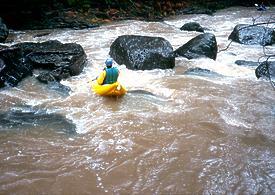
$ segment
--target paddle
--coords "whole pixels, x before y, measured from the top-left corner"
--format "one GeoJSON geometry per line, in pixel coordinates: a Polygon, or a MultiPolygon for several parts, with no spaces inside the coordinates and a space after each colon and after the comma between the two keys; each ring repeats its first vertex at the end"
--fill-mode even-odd
{"type": "Polygon", "coordinates": [[[97,80],[98,77],[95,78],[91,80],[88,80],[87,83],[91,83],[93,81],[97,80]]]}

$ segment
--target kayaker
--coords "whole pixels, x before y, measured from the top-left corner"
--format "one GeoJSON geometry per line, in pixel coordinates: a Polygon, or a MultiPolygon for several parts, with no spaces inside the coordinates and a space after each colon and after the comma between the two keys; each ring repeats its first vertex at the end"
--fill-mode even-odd
{"type": "Polygon", "coordinates": [[[97,83],[100,85],[116,83],[119,75],[119,70],[115,67],[111,66],[113,65],[113,59],[111,58],[107,58],[105,62],[106,67],[104,69],[100,74],[97,79],[97,83]]]}

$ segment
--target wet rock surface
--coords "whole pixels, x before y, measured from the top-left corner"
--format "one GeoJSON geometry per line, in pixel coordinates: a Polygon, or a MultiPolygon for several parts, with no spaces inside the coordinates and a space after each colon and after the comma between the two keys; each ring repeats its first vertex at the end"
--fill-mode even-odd
{"type": "Polygon", "coordinates": [[[159,37],[140,36],[132,35],[124,35],[118,37],[111,45],[109,55],[119,64],[125,64],[127,68],[134,70],[141,70],[164,69],[172,69],[175,65],[175,58],[173,54],[173,48],[169,42],[163,38],[159,37]]]}
{"type": "Polygon", "coordinates": [[[0,18],[0,42],[4,42],[7,38],[9,34],[9,31],[6,25],[3,21],[1,17],[0,18]]]}
{"type": "Polygon", "coordinates": [[[239,24],[235,26],[235,27],[231,34],[229,35],[229,39],[230,39],[235,42],[242,44],[249,45],[263,45],[261,46],[271,45],[275,43],[275,32],[273,28],[271,28],[263,26],[251,25],[239,24]]]}
{"type": "Polygon", "coordinates": [[[240,66],[246,66],[255,67],[259,65],[259,63],[257,62],[252,61],[240,60],[236,60],[235,63],[236,64],[240,66]]]}
{"type": "Polygon", "coordinates": [[[86,54],[81,45],[74,43],[68,43],[64,44],[58,41],[53,40],[40,43],[25,42],[14,45],[9,48],[5,48],[5,47],[0,50],[0,77],[1,75],[0,86],[3,87],[8,85],[11,86],[16,86],[21,80],[27,76],[32,75],[33,69],[42,69],[47,70],[47,72],[43,72],[38,78],[41,82],[46,83],[57,81],[58,82],[71,76],[77,75],[81,73],[86,63],[86,54]]]}
{"type": "Polygon", "coordinates": [[[32,75],[32,71],[33,69],[32,65],[25,62],[23,52],[20,48],[13,47],[9,48],[10,47],[6,47],[1,49],[0,50],[0,87],[9,86],[15,86],[24,78],[28,76],[32,75]]]}
{"type": "Polygon", "coordinates": [[[217,42],[215,37],[216,36],[210,33],[205,33],[200,35],[199,35],[192,39],[182,46],[175,50],[174,54],[175,52],[176,57],[180,56],[185,57],[188,59],[192,59],[196,58],[207,57],[215,60],[217,56],[217,42]]]}
{"type": "Polygon", "coordinates": [[[204,29],[199,23],[195,22],[191,22],[184,24],[180,29],[180,30],[187,31],[191,31],[204,32],[204,29]]]}
{"type": "Polygon", "coordinates": [[[46,129],[59,132],[60,133],[71,135],[76,133],[76,127],[74,123],[70,120],[59,114],[55,113],[49,113],[45,110],[36,108],[29,106],[19,106],[21,107],[17,107],[11,108],[5,112],[1,111],[0,114],[0,132],[9,129],[9,131],[13,130],[20,131],[27,130],[32,127],[39,129],[44,126],[46,129]]]}
{"type": "Polygon", "coordinates": [[[193,68],[190,68],[183,73],[185,75],[203,76],[204,77],[223,77],[223,75],[217,73],[209,70],[208,69],[204,69],[197,67],[193,68]]]}
{"type": "Polygon", "coordinates": [[[257,78],[262,78],[260,77],[270,80],[273,84],[274,87],[275,85],[275,61],[267,61],[263,62],[256,68],[255,73],[257,78]]]}

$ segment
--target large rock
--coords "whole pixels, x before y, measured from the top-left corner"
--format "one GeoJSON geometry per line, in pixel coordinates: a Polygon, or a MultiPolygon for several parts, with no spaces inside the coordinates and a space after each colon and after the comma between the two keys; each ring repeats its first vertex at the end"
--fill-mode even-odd
{"type": "Polygon", "coordinates": [[[124,35],[118,37],[112,44],[110,48],[110,56],[119,64],[125,64],[128,69],[137,70],[165,69],[169,69],[174,68],[175,64],[175,58],[173,54],[173,49],[171,45],[168,41],[163,38],[159,37],[140,36],[134,35],[124,35]]]}
{"type": "Polygon", "coordinates": [[[261,46],[271,45],[275,43],[275,32],[273,28],[270,28],[262,26],[248,25],[240,24],[235,26],[233,31],[232,32],[229,37],[232,41],[247,45],[263,45],[261,46]]]}
{"type": "Polygon", "coordinates": [[[0,19],[0,42],[4,42],[7,38],[9,34],[9,31],[7,27],[3,22],[1,16],[0,19]]]}
{"type": "Polygon", "coordinates": [[[176,56],[180,56],[185,57],[188,59],[191,59],[203,57],[208,57],[215,60],[217,55],[217,44],[216,40],[215,35],[214,35],[210,33],[206,33],[199,35],[192,39],[182,46],[180,47],[174,52],[176,56]]]}
{"type": "Polygon", "coordinates": [[[22,49],[27,63],[31,64],[35,68],[51,70],[50,74],[58,81],[73,76],[80,74],[84,68],[87,57],[81,45],[74,43],[68,43],[64,44],[58,41],[54,40],[55,41],[48,41],[40,43],[33,43],[29,42],[21,43],[14,45],[14,47],[18,47],[22,49]]]}
{"type": "Polygon", "coordinates": [[[26,64],[24,58],[22,50],[19,48],[7,48],[3,47],[0,51],[0,87],[9,86],[16,86],[21,80],[27,76],[32,75],[32,67],[30,64],[26,64]]]}
{"type": "Polygon", "coordinates": [[[38,78],[41,82],[48,83],[57,82],[61,80],[81,73],[86,63],[86,55],[83,49],[79,44],[71,43],[63,44],[58,41],[48,41],[41,43],[22,43],[14,45],[11,47],[5,47],[0,46],[0,88],[8,85],[13,86],[17,85],[22,79],[29,75],[31,75],[34,68],[42,69],[46,70],[38,78]]]}

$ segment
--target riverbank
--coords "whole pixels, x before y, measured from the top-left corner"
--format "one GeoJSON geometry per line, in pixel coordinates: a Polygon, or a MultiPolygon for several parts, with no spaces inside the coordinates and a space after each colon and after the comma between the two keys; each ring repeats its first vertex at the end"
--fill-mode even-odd
{"type": "Polygon", "coordinates": [[[236,5],[251,6],[253,5],[248,1],[244,1],[241,3],[233,1],[220,1],[216,0],[202,1],[201,0],[193,1],[186,0],[186,1],[169,0],[163,1],[125,1],[121,2],[99,1],[53,1],[49,2],[47,1],[38,3],[31,0],[20,2],[6,1],[4,0],[0,8],[1,16],[9,29],[20,30],[33,30],[42,29],[65,28],[80,29],[97,27],[102,24],[118,20],[132,19],[150,21],[162,21],[165,17],[183,14],[212,14],[217,10],[236,5]]]}

